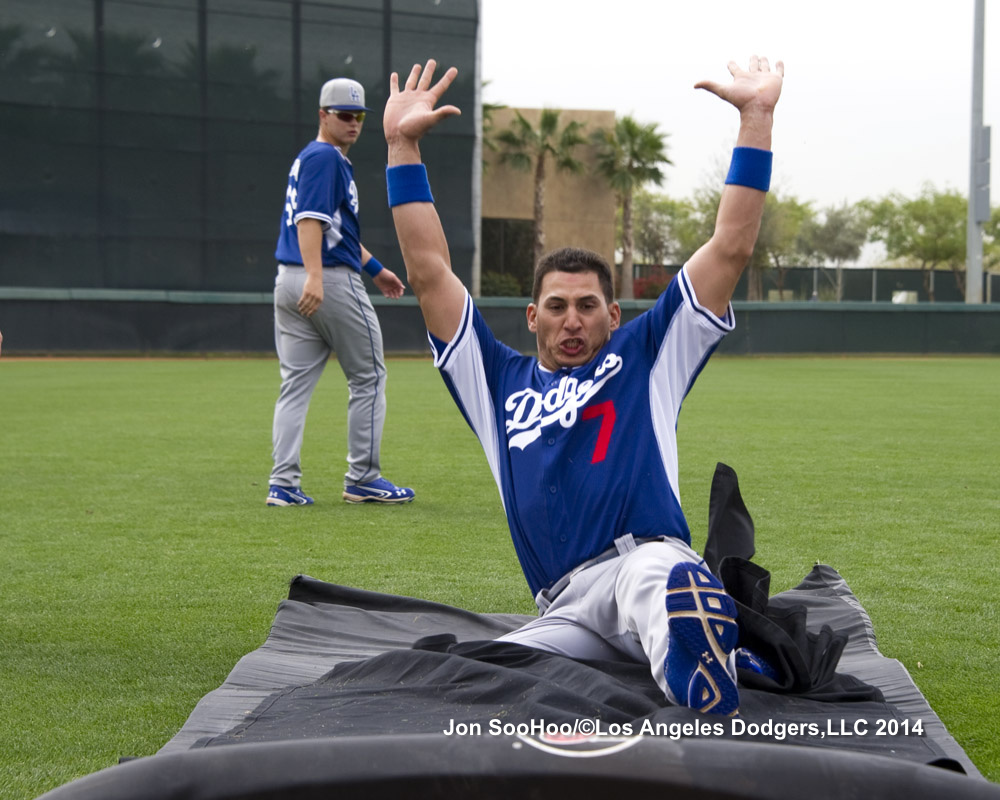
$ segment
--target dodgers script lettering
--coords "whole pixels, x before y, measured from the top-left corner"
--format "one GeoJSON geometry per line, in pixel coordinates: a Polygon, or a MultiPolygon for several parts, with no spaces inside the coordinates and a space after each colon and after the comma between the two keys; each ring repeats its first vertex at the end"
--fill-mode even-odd
{"type": "Polygon", "coordinates": [[[581,410],[600,390],[609,380],[621,371],[624,361],[618,354],[609,353],[595,372],[595,378],[581,381],[569,376],[562,377],[557,385],[543,395],[530,388],[513,393],[507,398],[504,408],[510,415],[506,421],[506,429],[509,435],[509,448],[525,448],[541,436],[542,429],[557,422],[564,428],[571,428],[575,423],[581,410]]]}

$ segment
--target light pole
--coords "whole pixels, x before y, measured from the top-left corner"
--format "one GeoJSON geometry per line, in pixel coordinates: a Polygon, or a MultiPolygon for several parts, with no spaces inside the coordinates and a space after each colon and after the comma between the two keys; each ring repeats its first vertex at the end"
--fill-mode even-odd
{"type": "Polygon", "coordinates": [[[990,127],[983,125],[984,26],[985,0],[975,0],[974,23],[971,140],[970,145],[970,182],[968,204],[966,286],[966,303],[982,304],[983,300],[983,274],[982,253],[983,225],[990,217],[990,127]]]}

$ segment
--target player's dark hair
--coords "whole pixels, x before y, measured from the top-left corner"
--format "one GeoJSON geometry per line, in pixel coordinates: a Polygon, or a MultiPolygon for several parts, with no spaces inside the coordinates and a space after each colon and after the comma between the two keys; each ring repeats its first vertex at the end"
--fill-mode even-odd
{"type": "Polygon", "coordinates": [[[596,274],[606,301],[610,305],[614,299],[614,293],[612,271],[607,261],[597,253],[586,249],[566,247],[549,252],[540,259],[535,269],[532,295],[534,302],[538,303],[543,278],[551,272],[558,271],[574,273],[592,272],[596,274]]]}

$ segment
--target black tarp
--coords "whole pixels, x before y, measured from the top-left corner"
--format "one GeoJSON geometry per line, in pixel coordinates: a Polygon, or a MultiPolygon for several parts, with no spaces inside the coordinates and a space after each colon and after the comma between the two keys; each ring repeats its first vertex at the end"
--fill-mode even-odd
{"type": "MultiPolygon", "coordinates": [[[[223,698],[210,696],[164,752],[245,742],[260,742],[332,736],[440,734],[455,722],[479,727],[489,737],[491,722],[561,724],[598,719],[604,728],[628,725],[636,734],[644,727],[718,720],[667,704],[645,665],[631,662],[581,662],[511,644],[486,641],[526,620],[522,617],[493,618],[418,600],[364,592],[298,576],[279,611],[266,645],[242,661],[227,682],[237,697],[250,686],[284,674],[306,644],[315,653],[327,653],[313,661],[322,671],[314,676],[289,677],[285,685],[232,710],[231,725],[217,724],[217,730],[199,729],[198,721],[211,719],[223,698]],[[448,635],[463,642],[450,645],[448,635]]],[[[724,722],[721,734],[713,730],[708,738],[767,741],[880,754],[919,763],[948,763],[952,768],[975,774],[975,769],[932,712],[901,665],[876,653],[869,620],[841,577],[829,567],[820,565],[796,588],[771,599],[776,607],[807,607],[810,627],[829,627],[847,635],[849,644],[841,658],[841,670],[881,689],[887,701],[827,702],[745,688],[741,690],[741,719],[748,732],[724,722]],[[785,736],[749,736],[752,724],[785,725],[785,736]],[[922,735],[911,733],[919,720],[922,735]],[[788,734],[794,724],[802,727],[798,733],[788,734]]]]}

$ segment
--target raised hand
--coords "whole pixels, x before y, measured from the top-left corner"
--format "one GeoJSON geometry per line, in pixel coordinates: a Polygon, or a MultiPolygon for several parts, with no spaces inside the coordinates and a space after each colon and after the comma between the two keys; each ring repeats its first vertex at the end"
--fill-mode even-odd
{"type": "Polygon", "coordinates": [[[436,63],[432,58],[423,68],[418,64],[413,66],[403,89],[399,89],[398,74],[393,72],[390,78],[390,95],[383,114],[383,127],[386,139],[390,146],[390,164],[394,147],[409,150],[413,148],[422,136],[444,118],[462,113],[459,108],[451,105],[434,108],[457,75],[457,68],[449,68],[436,84],[432,84],[436,63]]]}
{"type": "Polygon", "coordinates": [[[741,111],[755,111],[772,112],[781,93],[784,73],[783,61],[777,61],[773,73],[766,58],[754,56],[750,59],[749,68],[745,71],[734,61],[729,61],[728,68],[734,80],[729,84],[722,84],[712,81],[701,81],[694,86],[698,89],[705,89],[725,100],[741,111]]]}

